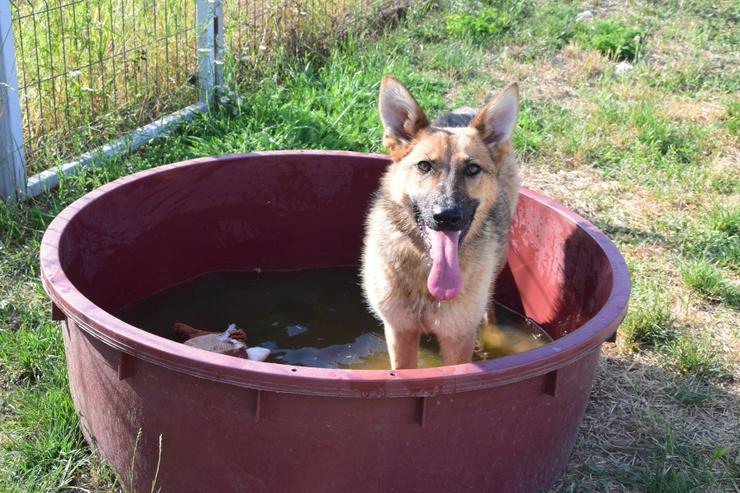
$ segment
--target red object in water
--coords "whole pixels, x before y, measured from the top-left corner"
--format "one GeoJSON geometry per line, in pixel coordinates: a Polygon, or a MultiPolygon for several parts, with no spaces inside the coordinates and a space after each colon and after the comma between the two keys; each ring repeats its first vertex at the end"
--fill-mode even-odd
{"type": "Polygon", "coordinates": [[[53,317],[62,321],[71,390],[84,434],[135,491],[150,491],[154,475],[163,492],[458,492],[537,492],[553,483],[565,466],[584,412],[602,342],[613,336],[625,314],[629,295],[629,278],[624,261],[611,242],[590,223],[545,197],[524,189],[513,221],[508,265],[497,282],[496,299],[536,321],[557,340],[530,351],[483,362],[427,369],[389,371],[318,369],[257,362],[205,352],[144,332],[110,315],[126,304],[201,274],[221,270],[294,269],[358,264],[368,200],[389,161],[383,156],[343,152],[275,152],[201,159],[159,167],[117,180],[86,195],[59,214],[46,231],[41,248],[42,278],[53,304],[53,317]]]}

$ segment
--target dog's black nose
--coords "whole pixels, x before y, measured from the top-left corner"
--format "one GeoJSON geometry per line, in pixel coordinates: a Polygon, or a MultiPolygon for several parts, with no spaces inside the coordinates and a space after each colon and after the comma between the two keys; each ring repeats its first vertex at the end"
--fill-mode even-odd
{"type": "Polygon", "coordinates": [[[433,218],[436,224],[434,229],[442,231],[456,231],[462,229],[463,217],[463,212],[461,208],[457,207],[448,208],[436,207],[433,210],[433,218]]]}

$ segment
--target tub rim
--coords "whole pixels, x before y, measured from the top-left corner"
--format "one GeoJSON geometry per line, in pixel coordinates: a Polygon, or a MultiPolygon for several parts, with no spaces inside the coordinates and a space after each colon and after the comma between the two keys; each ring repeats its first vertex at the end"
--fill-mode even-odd
{"type": "Polygon", "coordinates": [[[573,223],[591,237],[605,254],[611,268],[613,281],[611,291],[602,308],[582,326],[549,344],[528,351],[491,360],[425,369],[375,370],[328,369],[252,361],[211,353],[154,335],[120,320],[96,305],[77,289],[62,269],[59,257],[59,244],[65,227],[83,209],[103,195],[139,179],[180,168],[221,161],[250,160],[264,157],[324,156],[388,160],[386,155],[343,151],[272,151],[199,158],[150,168],[112,181],[88,193],[68,206],[50,223],[42,239],[40,257],[42,284],[59,313],[54,318],[71,318],[82,330],[123,354],[178,372],[205,379],[251,389],[318,396],[345,397],[419,397],[479,390],[513,383],[549,373],[568,365],[594,350],[614,334],[626,314],[630,289],[630,280],[625,261],[612,242],[595,226],[577,214],[551,199],[522,187],[519,194],[541,203],[573,223]]]}

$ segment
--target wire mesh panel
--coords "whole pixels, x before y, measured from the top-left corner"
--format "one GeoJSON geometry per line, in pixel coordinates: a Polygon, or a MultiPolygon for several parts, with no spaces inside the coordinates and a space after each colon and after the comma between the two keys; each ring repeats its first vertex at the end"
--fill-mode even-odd
{"type": "Polygon", "coordinates": [[[122,133],[197,101],[195,78],[197,58],[194,2],[190,0],[55,0],[51,1],[17,0],[11,2],[25,149],[29,175],[108,141],[122,133]]]}
{"type": "MultiPolygon", "coordinates": [[[[29,176],[95,148],[133,129],[198,101],[198,30],[196,26],[196,0],[0,0],[9,2],[12,20],[27,172],[29,176]]],[[[224,63],[219,57],[224,52],[232,80],[241,76],[254,77],[274,59],[285,59],[310,52],[320,53],[333,41],[388,11],[393,12],[408,4],[408,0],[206,0],[211,15],[224,16],[213,21],[216,33],[223,27],[225,44],[216,48],[216,64],[224,63]]],[[[218,35],[207,39],[222,40],[218,35]]]]}

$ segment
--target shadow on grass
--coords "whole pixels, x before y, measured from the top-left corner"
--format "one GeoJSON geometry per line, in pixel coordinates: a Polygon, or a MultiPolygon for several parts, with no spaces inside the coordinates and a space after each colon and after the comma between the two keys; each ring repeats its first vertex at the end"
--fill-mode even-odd
{"type": "Polygon", "coordinates": [[[731,491],[736,485],[740,449],[737,442],[737,420],[732,411],[740,408],[740,401],[730,390],[727,381],[714,378],[702,378],[680,375],[640,356],[620,356],[607,344],[605,351],[608,355],[601,359],[582,426],[566,472],[549,492],[615,492],[642,491],[651,493],[701,491],[731,491]]]}

